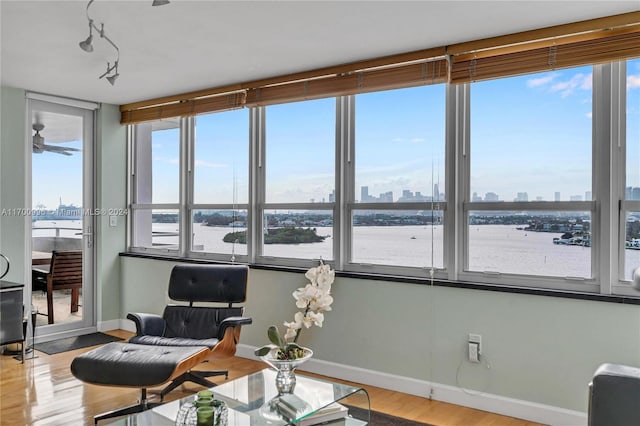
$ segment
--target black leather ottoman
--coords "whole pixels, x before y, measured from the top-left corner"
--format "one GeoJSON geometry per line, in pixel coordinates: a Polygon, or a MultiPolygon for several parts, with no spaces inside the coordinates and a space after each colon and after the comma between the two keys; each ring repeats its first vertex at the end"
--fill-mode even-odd
{"type": "Polygon", "coordinates": [[[100,347],[76,357],[71,364],[71,372],[75,377],[84,382],[99,385],[134,387],[141,388],[142,394],[140,403],[133,406],[99,415],[94,417],[95,424],[104,419],[140,412],[160,404],[147,402],[146,388],[154,386],[159,386],[186,372],[203,361],[209,353],[209,348],[205,346],[191,347],[157,346],[113,342],[100,347]]]}

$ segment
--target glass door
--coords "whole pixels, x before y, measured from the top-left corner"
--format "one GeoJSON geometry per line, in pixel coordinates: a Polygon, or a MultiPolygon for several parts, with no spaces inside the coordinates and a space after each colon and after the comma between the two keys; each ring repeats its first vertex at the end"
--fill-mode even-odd
{"type": "Polygon", "coordinates": [[[94,299],[94,198],[93,176],[94,112],[90,109],[30,99],[29,104],[29,133],[28,143],[32,148],[31,161],[31,310],[37,311],[35,329],[36,340],[49,340],[46,336],[74,335],[95,330],[94,299]]]}

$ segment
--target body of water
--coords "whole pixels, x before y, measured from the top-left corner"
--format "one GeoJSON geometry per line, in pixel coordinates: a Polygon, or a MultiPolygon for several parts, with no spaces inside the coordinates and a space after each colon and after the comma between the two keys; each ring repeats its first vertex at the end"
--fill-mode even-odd
{"type": "MultiPolygon", "coordinates": [[[[469,270],[534,275],[589,278],[591,274],[591,247],[560,245],[553,244],[553,239],[561,234],[519,230],[513,225],[474,225],[469,227],[469,270]]],[[[353,233],[352,260],[357,263],[419,267],[444,267],[443,226],[356,226],[353,233]]],[[[268,244],[264,246],[264,256],[333,260],[333,227],[316,227],[318,235],[327,236],[323,242],[304,244],[268,244]]],[[[193,230],[194,250],[227,254],[247,255],[247,244],[224,243],[222,238],[229,232],[246,230],[242,228],[218,227],[209,227],[194,223],[193,230]]],[[[71,230],[60,230],[60,236],[80,238],[76,234],[81,228],[81,221],[35,221],[33,236],[54,236],[56,231],[43,229],[49,227],[75,228],[71,230]]],[[[178,225],[174,223],[153,223],[153,231],[167,234],[153,237],[154,244],[178,245],[178,225]]],[[[633,269],[640,266],[640,250],[626,249],[625,254],[625,278],[630,280],[633,269]]]]}

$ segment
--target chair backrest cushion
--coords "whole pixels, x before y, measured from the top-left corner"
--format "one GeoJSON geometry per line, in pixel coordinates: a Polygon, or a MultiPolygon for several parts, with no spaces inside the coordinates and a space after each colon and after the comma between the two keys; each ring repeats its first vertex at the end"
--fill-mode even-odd
{"type": "Polygon", "coordinates": [[[173,300],[191,302],[209,302],[240,303],[245,301],[248,272],[248,267],[244,265],[220,265],[198,264],[175,265],[171,273],[169,284],[169,297],[173,300]]]}
{"type": "Polygon", "coordinates": [[[243,312],[243,307],[230,308],[206,307],[195,307],[172,305],[168,305],[164,311],[163,317],[166,323],[165,333],[163,337],[177,337],[197,339],[204,339],[218,337],[219,325],[225,318],[233,316],[242,316],[243,312]]]}

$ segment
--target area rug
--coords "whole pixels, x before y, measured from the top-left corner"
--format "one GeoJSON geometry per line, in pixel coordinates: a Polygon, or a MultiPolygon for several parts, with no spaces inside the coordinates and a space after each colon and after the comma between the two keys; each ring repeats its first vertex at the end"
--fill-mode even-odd
{"type": "MultiPolygon", "coordinates": [[[[375,411],[370,411],[370,420],[369,424],[373,426],[431,426],[431,425],[402,418],[375,411]]],[[[357,418],[364,418],[365,410],[357,407],[349,406],[349,413],[357,418]]]]}
{"type": "Polygon", "coordinates": [[[98,332],[94,333],[51,341],[42,343],[38,343],[35,345],[35,349],[46,354],[51,355],[59,353],[78,349],[123,340],[122,338],[117,337],[102,333],[98,332]]]}

